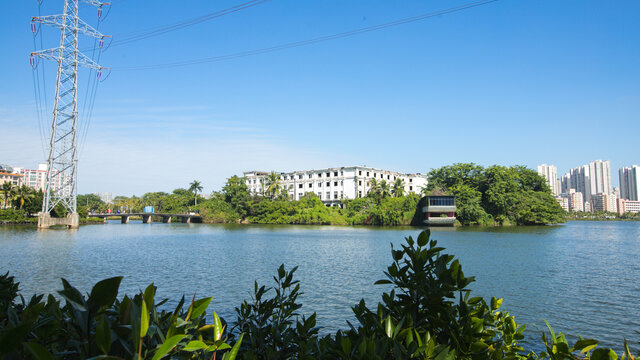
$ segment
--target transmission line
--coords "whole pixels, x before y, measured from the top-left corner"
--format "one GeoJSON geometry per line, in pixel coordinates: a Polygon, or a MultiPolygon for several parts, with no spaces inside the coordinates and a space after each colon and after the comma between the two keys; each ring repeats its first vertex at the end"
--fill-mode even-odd
{"type": "Polygon", "coordinates": [[[198,64],[228,60],[283,50],[348,37],[414,22],[443,15],[457,12],[485,5],[499,1],[500,0],[481,0],[446,9],[397,20],[385,23],[320,37],[263,48],[224,55],[201,58],[176,62],[149,65],[113,68],[112,70],[124,71],[143,70],[157,69],[188,66],[198,64]]]}

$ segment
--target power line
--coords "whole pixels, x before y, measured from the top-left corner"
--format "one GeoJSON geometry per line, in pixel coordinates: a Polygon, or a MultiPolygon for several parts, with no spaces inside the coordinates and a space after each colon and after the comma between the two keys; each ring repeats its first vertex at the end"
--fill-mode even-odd
{"type": "Polygon", "coordinates": [[[119,46],[161,35],[170,32],[178,30],[204,22],[226,15],[246,9],[262,4],[272,0],[251,0],[246,2],[221,10],[173,24],[161,26],[147,30],[138,31],[131,33],[137,35],[131,35],[122,39],[112,41],[111,46],[119,46]]]}
{"type": "Polygon", "coordinates": [[[458,12],[472,8],[486,5],[500,0],[481,0],[446,9],[397,20],[381,24],[329,35],[314,38],[300,41],[292,42],[274,46],[224,55],[167,63],[139,66],[112,68],[112,70],[126,71],[158,69],[187,66],[198,64],[228,60],[294,48],[352,36],[418,21],[442,15],[458,12]]]}

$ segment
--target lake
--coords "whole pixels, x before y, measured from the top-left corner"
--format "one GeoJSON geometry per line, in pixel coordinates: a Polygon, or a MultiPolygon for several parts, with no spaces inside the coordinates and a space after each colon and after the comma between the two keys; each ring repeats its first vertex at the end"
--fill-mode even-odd
{"type": "MultiPolygon", "coordinates": [[[[418,236],[420,228],[404,228],[175,224],[114,223],[81,226],[77,231],[56,230],[38,231],[32,226],[0,226],[0,272],[8,271],[18,279],[25,297],[37,292],[53,293],[61,288],[60,277],[65,278],[86,293],[97,280],[117,275],[124,275],[120,294],[137,292],[153,282],[158,286],[158,298],[169,297],[174,305],[184,293],[189,299],[195,292],[199,297],[214,296],[213,308],[230,322],[235,319],[234,307],[251,297],[254,280],[271,286],[278,266],[283,263],[288,269],[298,265],[297,279],[301,281],[303,314],[316,312],[322,334],[347,327],[346,320],[352,320],[351,307],[363,297],[373,309],[385,288],[373,284],[391,262],[390,244],[400,245],[406,236],[418,236]]],[[[472,294],[489,298],[493,296],[504,298],[503,309],[515,315],[518,323],[528,323],[527,337],[538,340],[546,318],[558,331],[599,339],[606,345],[619,349],[624,335],[635,345],[640,338],[640,287],[640,222],[572,222],[558,226],[488,228],[432,228],[432,238],[460,259],[465,275],[476,276],[472,294]]]]}

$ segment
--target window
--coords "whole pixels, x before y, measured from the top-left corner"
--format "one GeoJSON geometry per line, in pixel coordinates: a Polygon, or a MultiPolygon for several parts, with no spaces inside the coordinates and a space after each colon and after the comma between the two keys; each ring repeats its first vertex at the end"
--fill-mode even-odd
{"type": "Polygon", "coordinates": [[[366,173],[367,178],[370,174],[369,172],[366,172],[366,173]]]}
{"type": "Polygon", "coordinates": [[[336,191],[334,191],[334,199],[338,199],[338,192],[336,191]]]}
{"type": "Polygon", "coordinates": [[[362,181],[360,179],[358,182],[359,187],[360,186],[362,185],[362,181]]]}
{"type": "Polygon", "coordinates": [[[256,184],[256,179],[253,179],[253,184],[256,184]]]}
{"type": "Polygon", "coordinates": [[[302,179],[303,177],[303,176],[301,173],[299,176],[299,179],[302,179]]]}
{"type": "Polygon", "coordinates": [[[338,177],[336,176],[338,176],[338,172],[336,171],[334,171],[334,176],[338,177]]]}
{"type": "Polygon", "coordinates": [[[411,178],[410,177],[409,182],[412,182],[413,179],[411,178]]]}
{"type": "Polygon", "coordinates": [[[362,171],[359,171],[359,175],[361,176],[362,175],[362,171]]]}
{"type": "Polygon", "coordinates": [[[412,186],[409,186],[409,190],[412,191],[412,186]]]}
{"type": "Polygon", "coordinates": [[[341,187],[343,184],[343,180],[341,180],[340,183],[341,187]]]}
{"type": "Polygon", "coordinates": [[[312,174],[308,174],[308,178],[311,179],[312,178],[312,174]]]}
{"type": "Polygon", "coordinates": [[[361,198],[362,196],[362,191],[358,191],[358,197],[361,198]]]}
{"type": "Polygon", "coordinates": [[[330,186],[330,182],[326,182],[326,185],[327,187],[330,186]]]}
{"type": "Polygon", "coordinates": [[[327,172],[326,175],[326,177],[330,177],[330,172],[327,172]]]}
{"type": "Polygon", "coordinates": [[[298,197],[301,198],[303,195],[303,193],[298,193],[298,197]]]}
{"type": "Polygon", "coordinates": [[[289,186],[289,190],[290,188],[292,190],[294,187],[293,183],[292,185],[291,183],[289,186]]]}
{"type": "Polygon", "coordinates": [[[376,173],[373,173],[373,174],[374,179],[377,175],[376,173]]]}
{"type": "Polygon", "coordinates": [[[338,182],[336,181],[334,181],[334,186],[338,186],[338,182]]]}
{"type": "Polygon", "coordinates": [[[343,176],[344,174],[344,172],[342,171],[340,171],[340,176],[343,176]]]}
{"type": "Polygon", "coordinates": [[[330,200],[330,193],[328,190],[326,193],[326,199],[329,200],[330,200]]]}
{"type": "Polygon", "coordinates": [[[310,188],[312,188],[313,184],[311,183],[309,183],[308,186],[310,188]]]}
{"type": "Polygon", "coordinates": [[[320,192],[318,192],[317,195],[319,199],[322,199],[322,193],[320,192]]]}
{"type": "Polygon", "coordinates": [[[319,173],[317,174],[320,179],[322,177],[322,173],[319,173]]]}
{"type": "Polygon", "coordinates": [[[322,182],[318,182],[317,185],[318,187],[322,187],[322,182]]]}
{"type": "Polygon", "coordinates": [[[303,188],[303,184],[299,184],[299,188],[302,189],[303,188]]]}
{"type": "Polygon", "coordinates": [[[390,179],[390,175],[387,175],[387,179],[390,179]]]}
{"type": "Polygon", "coordinates": [[[340,198],[343,198],[343,191],[340,191],[340,198]]]}

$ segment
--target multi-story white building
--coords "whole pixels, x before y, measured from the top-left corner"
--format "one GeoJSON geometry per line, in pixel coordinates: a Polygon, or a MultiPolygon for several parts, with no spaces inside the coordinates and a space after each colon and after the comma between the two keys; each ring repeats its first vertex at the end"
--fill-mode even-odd
{"type": "Polygon", "coordinates": [[[640,201],[640,166],[634,165],[630,167],[624,167],[619,169],[620,193],[620,198],[623,199],[636,201],[640,201]]]}
{"type": "Polygon", "coordinates": [[[605,194],[611,194],[611,178],[610,161],[608,160],[604,161],[600,160],[596,160],[589,163],[589,176],[591,195],[600,193],[605,194]]]}
{"type": "Polygon", "coordinates": [[[595,160],[588,164],[571,169],[570,172],[564,175],[561,180],[561,189],[562,193],[569,193],[572,188],[577,192],[582,193],[585,202],[591,202],[591,197],[596,194],[612,194],[611,182],[610,161],[595,160]]]}
{"type": "MultiPolygon", "coordinates": [[[[280,178],[282,188],[289,198],[298,200],[307,193],[314,193],[328,206],[340,203],[342,199],[352,199],[366,196],[374,179],[378,182],[386,181],[391,189],[397,178],[404,182],[404,193],[419,193],[427,184],[427,175],[418,174],[407,174],[361,166],[346,166],[348,167],[328,168],[324,169],[296,171],[284,173],[278,173],[280,178]]],[[[261,171],[243,172],[249,191],[254,194],[262,195],[266,189],[265,179],[270,173],[261,171]]]]}
{"type": "Polygon", "coordinates": [[[560,184],[558,179],[556,166],[552,165],[543,164],[537,166],[537,170],[539,175],[543,176],[546,180],[551,190],[553,195],[557,196],[561,194],[560,184]]]}
{"type": "Polygon", "coordinates": [[[105,203],[110,204],[113,200],[113,193],[111,192],[95,192],[97,193],[92,193],[97,196],[105,203]]]}
{"type": "Polygon", "coordinates": [[[556,196],[555,198],[556,200],[563,209],[568,212],[570,209],[569,199],[565,197],[556,196]]]}
{"type": "MultiPolygon", "coordinates": [[[[13,172],[24,176],[23,184],[28,186],[37,191],[45,191],[46,177],[48,166],[46,163],[40,163],[37,170],[19,167],[15,167],[13,172]]],[[[56,180],[51,185],[53,189],[62,189],[63,195],[70,195],[72,190],[70,184],[71,179],[69,175],[63,173],[62,176],[56,176],[52,178],[56,180]]]]}
{"type": "Polygon", "coordinates": [[[568,202],[568,210],[580,212],[584,211],[584,204],[583,193],[577,192],[573,189],[569,189],[569,192],[563,193],[561,195],[562,198],[566,198],[568,202]]]}
{"type": "Polygon", "coordinates": [[[640,201],[636,201],[623,199],[618,199],[618,213],[621,215],[627,212],[631,212],[636,213],[640,212],[640,201]]]}

